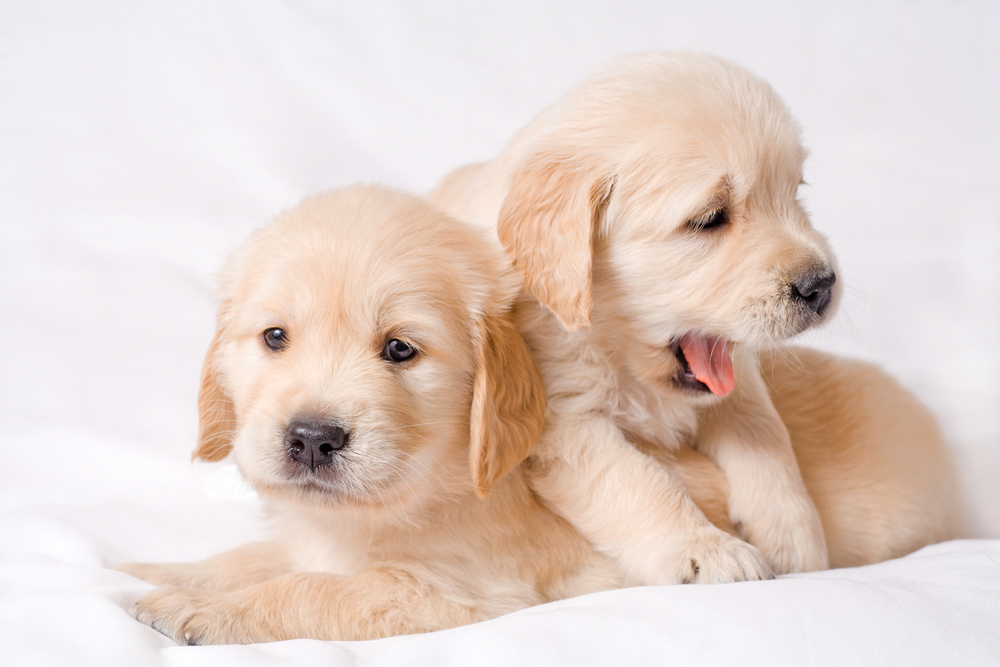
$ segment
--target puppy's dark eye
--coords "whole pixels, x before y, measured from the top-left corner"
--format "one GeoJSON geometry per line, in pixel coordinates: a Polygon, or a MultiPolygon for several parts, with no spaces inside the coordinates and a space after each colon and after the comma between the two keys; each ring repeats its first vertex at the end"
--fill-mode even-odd
{"type": "Polygon", "coordinates": [[[409,360],[416,355],[416,349],[404,342],[398,339],[391,339],[386,344],[382,353],[383,358],[397,363],[409,360]]]}
{"type": "Polygon", "coordinates": [[[277,351],[281,351],[287,347],[289,340],[286,331],[280,328],[273,327],[263,331],[262,338],[264,343],[270,350],[277,351]]]}
{"type": "Polygon", "coordinates": [[[688,224],[693,229],[697,231],[702,231],[714,229],[724,226],[728,221],[728,215],[725,208],[720,208],[693,219],[688,224]]]}

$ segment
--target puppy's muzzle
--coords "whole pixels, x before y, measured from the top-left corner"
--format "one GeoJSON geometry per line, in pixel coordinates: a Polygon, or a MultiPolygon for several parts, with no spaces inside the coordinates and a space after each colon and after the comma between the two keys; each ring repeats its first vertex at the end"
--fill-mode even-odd
{"type": "Polygon", "coordinates": [[[836,275],[831,271],[811,273],[800,278],[791,285],[791,293],[793,301],[811,311],[818,316],[822,316],[832,300],[833,292],[833,287],[836,282],[836,275]]]}
{"type": "Polygon", "coordinates": [[[339,451],[347,445],[348,433],[344,428],[332,422],[313,419],[298,418],[290,422],[285,433],[285,447],[290,458],[314,472],[320,467],[331,463],[339,451]]]}

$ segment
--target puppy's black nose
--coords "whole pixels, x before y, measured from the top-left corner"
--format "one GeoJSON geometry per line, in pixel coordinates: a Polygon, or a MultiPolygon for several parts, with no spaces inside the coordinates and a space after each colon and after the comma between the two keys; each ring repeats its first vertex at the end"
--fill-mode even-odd
{"type": "Polygon", "coordinates": [[[288,425],[285,435],[285,444],[287,452],[292,459],[308,467],[313,471],[323,465],[330,463],[336,452],[345,446],[348,435],[345,429],[333,423],[319,420],[301,419],[295,419],[288,425]]]}
{"type": "Polygon", "coordinates": [[[836,281],[836,275],[832,272],[825,272],[806,275],[792,284],[791,288],[792,298],[800,303],[818,315],[822,316],[832,299],[832,288],[836,281]]]}

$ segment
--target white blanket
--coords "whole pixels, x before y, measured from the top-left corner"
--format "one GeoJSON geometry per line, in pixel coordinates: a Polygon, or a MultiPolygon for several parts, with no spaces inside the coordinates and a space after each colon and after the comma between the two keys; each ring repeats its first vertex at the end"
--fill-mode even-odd
{"type": "Polygon", "coordinates": [[[1000,187],[996,127],[1000,112],[996,75],[1000,54],[996,4],[715,2],[397,2],[93,2],[5,0],[0,9],[0,665],[542,664],[996,664],[1000,662],[1000,187]],[[262,530],[255,502],[224,486],[217,466],[190,465],[199,369],[215,318],[212,273],[226,252],[272,215],[315,191],[370,180],[424,192],[452,167],[493,156],[519,126],[587,72],[622,53],[663,48],[701,48],[739,62],[771,81],[802,123],[809,157],[804,202],[838,254],[847,297],[833,323],[801,342],[879,362],[919,396],[939,418],[961,466],[968,497],[971,537],[876,566],[725,586],[630,589],[564,601],[441,633],[355,644],[300,641],[250,647],[181,647],[129,618],[126,611],[149,586],[112,570],[118,561],[199,559],[257,537],[262,530]]]}
{"type": "Polygon", "coordinates": [[[99,566],[97,555],[67,530],[37,525],[25,528],[28,540],[59,541],[60,559],[37,555],[5,561],[0,567],[0,582],[6,595],[0,617],[5,655],[17,657],[10,665],[58,664],[102,667],[146,665],[195,666],[347,665],[442,666],[489,665],[832,665],[996,665],[1000,655],[1000,541],[957,541],[929,547],[902,559],[868,567],[782,577],[773,581],[725,585],[634,588],[579,597],[528,609],[486,622],[439,632],[352,643],[297,640],[250,646],[184,647],[129,618],[121,609],[153,587],[99,566]],[[76,553],[68,559],[67,546],[76,553]]]}

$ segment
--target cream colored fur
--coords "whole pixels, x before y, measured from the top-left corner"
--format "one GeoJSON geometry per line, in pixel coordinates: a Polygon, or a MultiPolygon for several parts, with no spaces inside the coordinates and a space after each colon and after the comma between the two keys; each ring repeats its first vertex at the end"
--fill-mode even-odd
{"type": "Polygon", "coordinates": [[[957,534],[960,513],[953,464],[932,419],[904,390],[873,368],[811,352],[767,349],[823,320],[836,305],[837,284],[825,312],[805,309],[792,288],[803,275],[832,275],[836,268],[825,239],[813,229],[797,197],[805,157],[796,124],[770,86],[737,66],[701,54],[655,53],[625,58],[590,78],[535,118],[492,163],[463,167],[447,177],[430,197],[454,216],[493,229],[525,286],[518,323],[537,359],[547,387],[548,409],[543,434],[529,461],[532,485],[546,502],[621,565],[633,583],[725,582],[881,560],[957,534]],[[681,384],[677,343],[685,334],[712,335],[735,347],[736,390],[724,400],[681,384]],[[744,542],[707,520],[683,484],[677,467],[656,454],[694,446],[722,469],[729,486],[729,517],[744,542]],[[699,225],[722,210],[725,223],[706,230],[699,225]]]}
{"type": "Polygon", "coordinates": [[[537,369],[508,312],[518,286],[512,275],[502,272],[502,258],[481,236],[414,197],[375,187],[358,187],[310,198],[260,231],[234,256],[225,273],[217,333],[206,357],[200,397],[201,427],[196,457],[217,461],[229,454],[274,513],[275,538],[190,564],[128,564],[121,569],[160,586],[137,603],[135,617],[181,643],[247,643],[295,638],[364,639],[434,630],[491,618],[526,606],[624,584],[618,570],[563,520],[538,503],[519,465],[539,435],[544,413],[544,391],[537,369]],[[285,427],[300,416],[335,421],[348,429],[346,444],[330,463],[311,470],[291,458],[285,427]],[[418,351],[414,358],[397,364],[382,355],[388,340],[401,339],[418,351]],[[287,347],[277,350],[267,348],[262,334],[275,326],[287,333],[287,347]]]}

